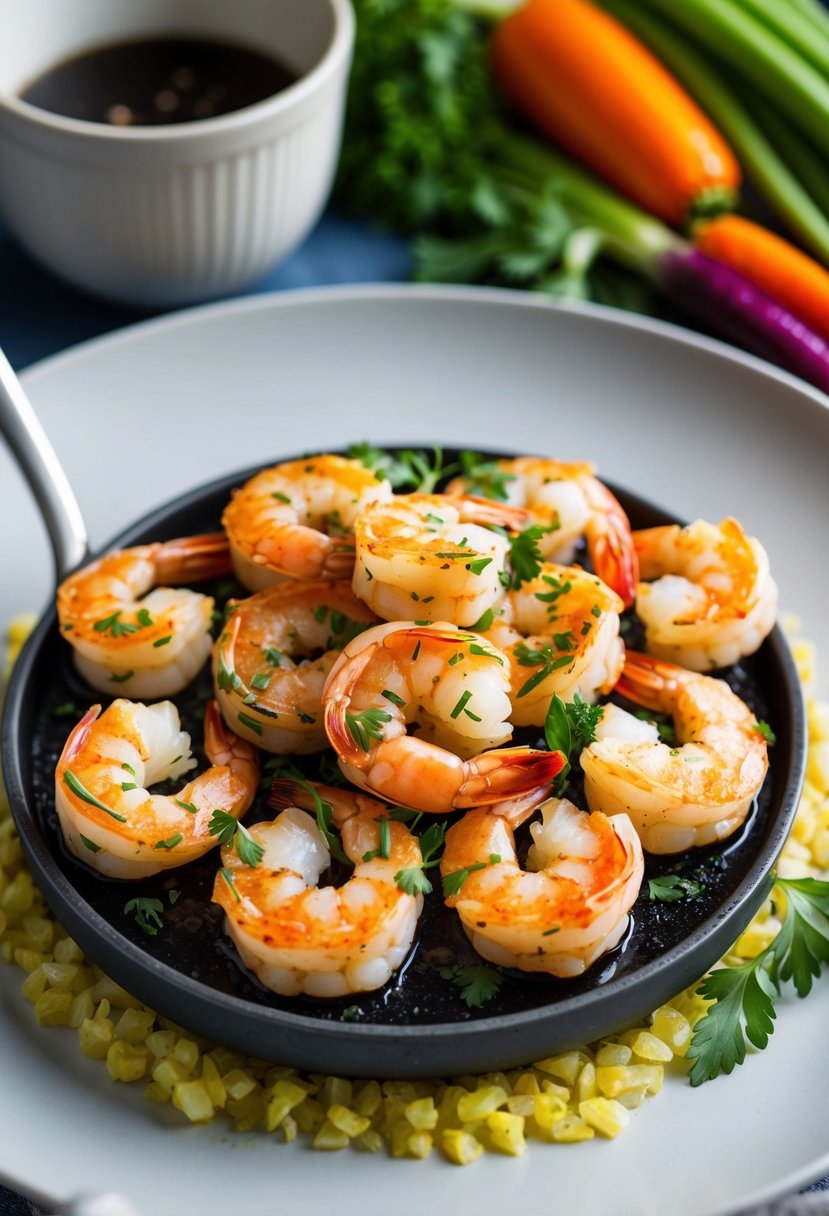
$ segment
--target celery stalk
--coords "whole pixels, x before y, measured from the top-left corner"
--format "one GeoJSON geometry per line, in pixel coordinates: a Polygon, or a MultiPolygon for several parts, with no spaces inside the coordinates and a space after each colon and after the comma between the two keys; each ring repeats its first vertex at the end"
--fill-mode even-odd
{"type": "Polygon", "coordinates": [[[777,34],[793,49],[825,75],[829,72],[829,30],[825,25],[821,27],[786,0],[738,0],[738,4],[777,34]]]}
{"type": "Polygon", "coordinates": [[[755,94],[746,97],[746,103],[762,127],[764,133],[805,189],[809,192],[824,215],[829,215],[829,166],[825,156],[798,132],[794,130],[784,117],[762,97],[755,94]]]}
{"type": "MultiPolygon", "coordinates": [[[[731,144],[753,185],[777,214],[813,253],[829,261],[829,222],[823,209],[823,197],[812,198],[806,175],[794,172],[781,152],[779,142],[767,137],[763,129],[766,123],[758,108],[759,125],[738,95],[724,83],[712,60],[699,54],[686,40],[629,0],[599,0],[600,4],[620,20],[649,47],[695,98],[731,144]]],[[[829,176],[823,171],[826,199],[829,203],[829,176]]],[[[785,122],[767,105],[766,109],[785,127],[785,122]]]]}
{"type": "Polygon", "coordinates": [[[682,27],[779,106],[796,126],[808,134],[821,146],[825,145],[829,119],[829,80],[784,41],[733,0],[640,0],[643,6],[682,27]]]}

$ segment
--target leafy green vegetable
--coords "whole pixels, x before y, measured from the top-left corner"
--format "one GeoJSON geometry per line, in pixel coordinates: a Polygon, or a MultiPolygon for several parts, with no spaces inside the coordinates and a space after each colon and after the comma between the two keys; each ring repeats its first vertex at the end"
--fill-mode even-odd
{"type": "Polygon", "coordinates": [[[774,1027],[775,1001],[780,995],[781,983],[791,979],[800,998],[807,996],[824,963],[829,962],[829,882],[811,878],[795,879],[776,878],[775,888],[785,896],[785,912],[782,926],[776,938],[752,960],[737,966],[717,969],[704,978],[696,992],[714,1002],[696,1025],[688,1057],[694,1060],[690,1075],[692,1085],[699,1085],[723,1073],[728,1074],[746,1058],[746,1041],[759,1049],[765,1048],[774,1027]]]}
{"type": "Polygon", "coordinates": [[[336,197],[348,210],[417,238],[413,243],[414,277],[426,281],[489,283],[540,290],[558,297],[595,298],[648,312],[653,310],[653,288],[636,257],[658,249],[667,239],[655,221],[597,203],[559,160],[525,155],[539,147],[513,129],[488,68],[488,24],[451,0],[354,0],[357,31],[336,197]],[[637,275],[598,263],[603,253],[637,269],[637,275]]]}

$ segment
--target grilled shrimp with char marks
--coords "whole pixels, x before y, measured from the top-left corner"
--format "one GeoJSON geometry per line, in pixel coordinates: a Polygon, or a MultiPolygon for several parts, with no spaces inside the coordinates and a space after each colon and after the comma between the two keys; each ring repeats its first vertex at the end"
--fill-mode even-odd
{"type": "Polygon", "coordinates": [[[437,813],[518,797],[550,782],[566,763],[562,753],[497,746],[511,738],[508,661],[504,655],[478,635],[444,623],[428,626],[405,622],[393,622],[371,628],[348,644],[330,674],[323,695],[326,733],[338,756],[341,771],[353,783],[402,805],[437,813]]]}

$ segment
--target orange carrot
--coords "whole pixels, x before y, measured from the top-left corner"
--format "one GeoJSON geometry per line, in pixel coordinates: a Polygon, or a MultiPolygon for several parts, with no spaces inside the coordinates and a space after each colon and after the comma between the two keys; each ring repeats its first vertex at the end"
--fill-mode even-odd
{"type": "Polygon", "coordinates": [[[693,232],[694,245],[703,253],[735,270],[775,299],[829,342],[829,271],[809,256],[781,237],[758,224],[737,215],[724,215],[700,224],[693,232]]]}
{"type": "Polygon", "coordinates": [[[494,75],[508,98],[545,133],[649,211],[672,224],[681,224],[695,214],[707,214],[733,206],[740,183],[740,168],[726,141],[686,92],[644,45],[615,19],[586,0],[531,0],[497,25],[491,46],[494,75]]]}

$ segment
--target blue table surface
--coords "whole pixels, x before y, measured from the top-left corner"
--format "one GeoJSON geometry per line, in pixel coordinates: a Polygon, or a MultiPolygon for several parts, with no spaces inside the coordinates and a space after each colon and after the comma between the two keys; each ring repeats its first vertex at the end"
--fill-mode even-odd
{"type": "MultiPolygon", "coordinates": [[[[16,371],[83,341],[150,317],[160,315],[160,311],[131,308],[86,296],[53,277],[20,249],[0,222],[0,344],[16,371]]],[[[249,288],[245,295],[312,286],[365,282],[399,282],[409,278],[410,260],[405,242],[392,234],[381,233],[330,210],[303,244],[285,262],[249,288]]],[[[37,1216],[38,1210],[22,1197],[0,1186],[0,1216],[37,1216]]],[[[829,1189],[828,1179],[809,1189],[829,1189]]]]}

